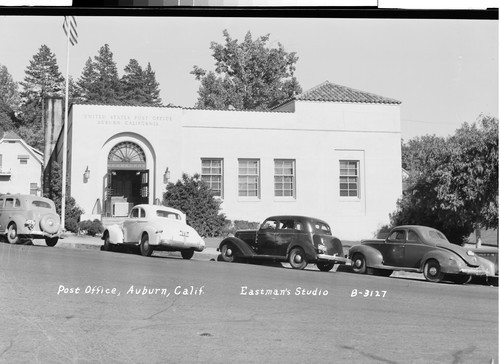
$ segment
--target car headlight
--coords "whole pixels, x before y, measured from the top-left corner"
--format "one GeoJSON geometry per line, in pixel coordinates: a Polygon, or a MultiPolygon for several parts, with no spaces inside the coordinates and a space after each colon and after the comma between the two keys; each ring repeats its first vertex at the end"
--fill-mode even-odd
{"type": "Polygon", "coordinates": [[[472,256],[474,256],[475,255],[473,251],[469,250],[467,250],[467,255],[472,256]]]}

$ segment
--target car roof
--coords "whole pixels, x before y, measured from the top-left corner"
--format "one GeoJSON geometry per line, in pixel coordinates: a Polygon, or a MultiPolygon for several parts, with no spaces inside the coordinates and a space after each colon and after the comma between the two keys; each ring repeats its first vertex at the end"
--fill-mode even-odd
{"type": "Polygon", "coordinates": [[[0,198],[7,198],[12,197],[20,199],[33,200],[38,200],[49,201],[54,202],[50,199],[45,197],[33,195],[26,194],[22,194],[16,193],[17,194],[12,194],[6,193],[8,194],[0,194],[0,198]]]}
{"type": "Polygon", "coordinates": [[[145,204],[137,204],[139,205],[135,205],[134,208],[140,207],[145,209],[146,210],[161,210],[169,212],[176,213],[181,215],[185,215],[184,214],[183,212],[179,210],[174,208],[161,205],[145,204]]]}
{"type": "Polygon", "coordinates": [[[301,215],[275,215],[267,218],[264,220],[273,219],[295,219],[302,220],[315,221],[323,223],[327,225],[329,225],[327,222],[321,219],[313,217],[301,215]]]}

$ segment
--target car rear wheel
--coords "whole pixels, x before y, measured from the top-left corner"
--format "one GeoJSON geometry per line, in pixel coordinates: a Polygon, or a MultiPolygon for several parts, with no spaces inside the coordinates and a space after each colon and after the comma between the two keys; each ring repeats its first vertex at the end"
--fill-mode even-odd
{"type": "Polygon", "coordinates": [[[148,257],[152,255],[153,250],[149,243],[149,238],[147,234],[143,234],[140,244],[140,249],[141,255],[145,256],[149,256],[148,257]]]}
{"type": "Polygon", "coordinates": [[[234,262],[235,260],[235,255],[234,257],[235,250],[232,244],[226,243],[224,243],[221,247],[220,249],[221,253],[221,259],[226,262],[234,262]]]}
{"type": "Polygon", "coordinates": [[[334,267],[334,263],[332,262],[319,262],[316,264],[319,270],[324,272],[328,272],[329,271],[334,267]]]}
{"type": "Polygon", "coordinates": [[[429,259],[431,260],[426,261],[423,272],[425,279],[431,282],[439,282],[443,279],[444,275],[444,274],[441,270],[441,268],[439,262],[434,259],[429,259]]]}
{"type": "Polygon", "coordinates": [[[10,244],[18,244],[20,241],[20,239],[18,235],[17,225],[15,223],[11,223],[8,228],[7,233],[7,239],[10,244]]]}
{"type": "Polygon", "coordinates": [[[51,237],[53,238],[46,237],[45,240],[47,246],[52,247],[56,245],[59,239],[58,237],[51,237]]]}
{"type": "Polygon", "coordinates": [[[305,254],[302,248],[296,247],[291,250],[289,256],[289,262],[292,267],[292,268],[301,270],[305,268],[307,266],[308,262],[307,262],[305,254]]]}
{"type": "Polygon", "coordinates": [[[192,250],[183,250],[185,251],[181,251],[182,258],[188,260],[192,258],[194,254],[194,251],[192,250]]]}
{"type": "Polygon", "coordinates": [[[366,260],[363,254],[358,253],[353,256],[352,263],[352,270],[356,273],[362,274],[366,274],[367,273],[366,260]]]}

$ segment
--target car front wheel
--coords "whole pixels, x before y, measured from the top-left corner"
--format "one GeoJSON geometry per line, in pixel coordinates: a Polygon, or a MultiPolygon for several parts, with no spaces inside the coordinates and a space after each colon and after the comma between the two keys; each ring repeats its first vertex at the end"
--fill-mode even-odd
{"type": "Polygon", "coordinates": [[[294,248],[290,251],[289,258],[289,262],[292,267],[292,268],[301,270],[305,268],[307,266],[308,262],[307,262],[305,254],[302,248],[296,247],[298,248],[294,248]]]}
{"type": "Polygon", "coordinates": [[[319,262],[316,264],[319,270],[324,272],[328,272],[329,271],[334,267],[334,263],[332,262],[319,262]]]}
{"type": "Polygon", "coordinates": [[[47,246],[50,247],[54,247],[57,243],[59,238],[57,237],[51,237],[53,238],[46,237],[45,240],[47,246]]]}
{"type": "Polygon", "coordinates": [[[152,255],[153,250],[149,243],[149,238],[147,234],[144,234],[141,239],[140,245],[140,249],[141,255],[145,256],[149,256],[148,257],[152,255]]]}
{"type": "Polygon", "coordinates": [[[443,279],[444,275],[444,274],[441,270],[441,268],[439,262],[433,259],[430,259],[425,263],[423,272],[425,279],[431,282],[439,282],[443,279]]]}
{"type": "Polygon", "coordinates": [[[7,239],[10,244],[16,244],[20,242],[20,239],[18,235],[17,226],[15,223],[13,223],[9,225],[7,233],[7,239]]]}
{"type": "Polygon", "coordinates": [[[353,256],[352,263],[352,270],[356,273],[363,274],[367,273],[366,261],[365,257],[362,254],[358,253],[353,256]]]}
{"type": "Polygon", "coordinates": [[[184,250],[186,251],[181,251],[182,258],[188,260],[192,258],[194,254],[194,251],[192,250],[184,250]]]}

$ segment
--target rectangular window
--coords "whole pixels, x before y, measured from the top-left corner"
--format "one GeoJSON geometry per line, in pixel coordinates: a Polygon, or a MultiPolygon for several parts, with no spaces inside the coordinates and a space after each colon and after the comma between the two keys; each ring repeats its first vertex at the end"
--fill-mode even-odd
{"type": "Polygon", "coordinates": [[[201,176],[202,180],[206,182],[214,193],[215,196],[223,197],[223,191],[222,187],[223,179],[223,159],[202,159],[202,169],[201,176]]]}
{"type": "Polygon", "coordinates": [[[359,161],[355,160],[340,160],[340,166],[339,189],[341,197],[359,197],[359,161]]]}
{"type": "Polygon", "coordinates": [[[295,160],[290,160],[280,159],[274,161],[274,193],[276,197],[295,197],[295,160]]]}
{"type": "Polygon", "coordinates": [[[38,187],[37,183],[30,183],[30,195],[35,195],[35,196],[37,195],[38,187]]]}
{"type": "Polygon", "coordinates": [[[238,162],[238,195],[244,197],[260,197],[260,168],[258,159],[239,159],[238,162]]]}

